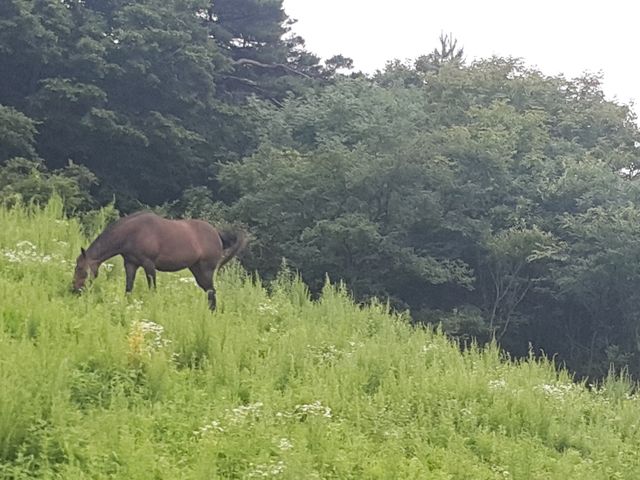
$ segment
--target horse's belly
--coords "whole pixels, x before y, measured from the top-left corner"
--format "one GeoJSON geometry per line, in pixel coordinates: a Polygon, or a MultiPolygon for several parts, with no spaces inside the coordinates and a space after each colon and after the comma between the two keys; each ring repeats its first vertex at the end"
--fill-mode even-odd
{"type": "Polygon", "coordinates": [[[196,256],[185,256],[181,258],[167,258],[161,256],[156,259],[155,264],[155,268],[160,271],[169,272],[173,272],[181,270],[187,268],[191,266],[199,260],[196,256]]]}

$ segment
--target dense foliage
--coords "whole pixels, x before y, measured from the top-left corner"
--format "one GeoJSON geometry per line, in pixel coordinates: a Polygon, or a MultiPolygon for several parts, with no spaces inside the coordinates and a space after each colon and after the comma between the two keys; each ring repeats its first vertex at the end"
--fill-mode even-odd
{"type": "Polygon", "coordinates": [[[639,401],[627,381],[611,378],[597,388],[571,382],[569,376],[546,361],[529,360],[517,363],[506,360],[497,348],[461,350],[442,334],[409,326],[406,316],[391,315],[378,302],[364,308],[354,305],[343,289],[326,285],[320,300],[311,301],[304,283],[283,273],[268,291],[238,269],[225,270],[219,278],[220,309],[211,315],[201,292],[184,274],[159,274],[157,292],[149,292],[141,277],[131,298],[123,295],[123,265],[108,265],[84,296],[74,296],[70,290],[70,265],[84,241],[78,221],[63,219],[61,203],[54,201],[45,209],[0,207],[0,423],[0,479],[159,479],[262,478],[383,479],[390,478],[529,479],[636,478],[640,475],[638,415],[639,401]]]}
{"type": "Polygon", "coordinates": [[[456,61],[426,74],[396,63],[372,79],[346,79],[287,101],[281,109],[264,105],[259,149],[244,161],[224,166],[220,179],[238,197],[227,215],[253,226],[257,241],[249,265],[275,273],[280,256],[286,256],[312,286],[320,286],[324,273],[345,280],[358,297],[389,296],[397,307],[410,306],[415,320],[442,321],[450,333],[487,340],[493,336],[514,353],[526,354],[530,344],[549,352],[557,353],[581,374],[605,375],[610,363],[640,371],[637,323],[640,240],[636,234],[639,188],[632,178],[639,158],[637,129],[627,108],[604,100],[597,79],[590,77],[573,80],[546,77],[511,60],[493,59],[462,67],[456,61]]]}
{"type": "Polygon", "coordinates": [[[202,0],[86,1],[8,0],[0,5],[0,61],[4,72],[0,79],[0,128],[11,128],[14,137],[0,152],[5,157],[23,148],[34,135],[34,124],[38,125],[37,151],[51,168],[61,168],[71,159],[90,168],[101,180],[98,195],[107,201],[115,191],[123,208],[134,208],[138,202],[154,204],[178,197],[186,187],[199,182],[215,187],[216,163],[242,158],[253,146],[251,121],[243,110],[235,107],[234,98],[247,95],[247,89],[266,97],[281,97],[282,86],[267,84],[251,77],[259,66],[238,64],[244,56],[253,61],[278,61],[317,66],[318,59],[304,52],[301,40],[286,42],[280,39],[287,30],[286,18],[279,2],[243,1],[219,2],[208,12],[209,3],[202,0]],[[3,127],[17,120],[16,125],[3,127]]]}
{"type": "Polygon", "coordinates": [[[467,63],[452,37],[442,37],[440,46],[409,65],[394,60],[374,76],[341,74],[351,63],[339,55],[321,64],[290,31],[291,23],[278,0],[75,1],[7,0],[0,5],[0,99],[0,195],[12,205],[19,198],[42,202],[56,191],[67,200],[67,211],[82,211],[113,200],[123,213],[147,205],[175,215],[199,216],[218,222],[243,223],[253,234],[252,248],[244,263],[267,278],[274,278],[284,257],[317,294],[326,277],[344,280],[357,299],[388,298],[395,309],[410,309],[413,321],[442,323],[447,333],[484,342],[494,337],[514,355],[527,355],[529,348],[555,355],[579,375],[604,376],[611,366],[640,374],[640,297],[635,286],[640,282],[639,192],[635,177],[640,156],[638,125],[629,107],[605,99],[598,77],[548,77],[516,60],[495,58],[467,63]]]}

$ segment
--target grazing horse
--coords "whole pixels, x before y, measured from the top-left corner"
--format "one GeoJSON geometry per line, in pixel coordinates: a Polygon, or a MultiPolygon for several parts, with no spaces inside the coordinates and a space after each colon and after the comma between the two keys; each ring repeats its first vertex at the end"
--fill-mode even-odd
{"type": "Polygon", "coordinates": [[[169,220],[149,212],[138,212],[122,218],[106,228],[91,244],[87,249],[81,248],[81,253],[77,258],[72,290],[79,292],[83,287],[88,277],[97,278],[99,266],[108,259],[116,255],[123,256],[126,275],[126,293],[131,292],[138,268],[143,267],[150,288],[156,286],[156,270],[172,272],[188,268],[192,273],[198,285],[207,293],[210,309],[214,310],[216,306],[216,296],[213,280],[215,270],[223,266],[241,251],[247,245],[247,238],[244,232],[225,231],[216,229],[206,222],[199,220],[169,220]]]}

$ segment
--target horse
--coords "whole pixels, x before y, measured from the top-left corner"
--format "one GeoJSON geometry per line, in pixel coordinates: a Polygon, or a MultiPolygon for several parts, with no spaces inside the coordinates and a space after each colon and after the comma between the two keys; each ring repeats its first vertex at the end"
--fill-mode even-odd
{"type": "Polygon", "coordinates": [[[81,254],[77,257],[72,289],[76,292],[81,292],[88,277],[97,278],[100,264],[119,254],[123,257],[126,276],[126,294],[132,291],[137,270],[142,267],[146,275],[149,288],[156,288],[156,271],[174,272],[187,268],[191,271],[199,287],[207,293],[209,308],[213,311],[216,307],[216,293],[213,280],[214,272],[223,266],[242,251],[247,246],[247,237],[244,232],[217,229],[205,221],[193,219],[177,220],[167,219],[147,211],[142,211],[124,217],[109,225],[90,245],[87,249],[81,248],[81,254]]]}

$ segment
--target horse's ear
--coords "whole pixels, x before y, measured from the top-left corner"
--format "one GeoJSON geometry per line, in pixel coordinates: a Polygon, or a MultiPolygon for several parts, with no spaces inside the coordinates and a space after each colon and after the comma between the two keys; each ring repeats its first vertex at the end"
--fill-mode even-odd
{"type": "Polygon", "coordinates": [[[86,258],[86,253],[85,249],[81,247],[81,255],[86,258]]]}

